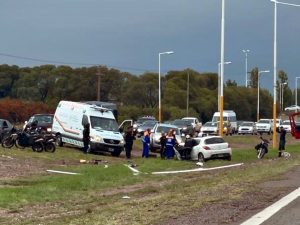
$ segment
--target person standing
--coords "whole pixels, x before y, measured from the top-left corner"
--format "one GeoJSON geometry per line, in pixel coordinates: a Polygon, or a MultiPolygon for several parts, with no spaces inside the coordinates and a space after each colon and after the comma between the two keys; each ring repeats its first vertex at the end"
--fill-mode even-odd
{"type": "Polygon", "coordinates": [[[279,148],[278,157],[281,157],[284,150],[285,150],[286,136],[286,130],[281,126],[279,131],[280,135],[279,148]]]}
{"type": "Polygon", "coordinates": [[[147,129],[144,133],[144,135],[142,139],[143,147],[142,157],[144,158],[148,158],[149,157],[149,153],[150,137],[150,129],[147,129]]]}
{"type": "Polygon", "coordinates": [[[176,139],[173,131],[172,128],[168,133],[167,137],[166,135],[165,153],[167,159],[172,159],[174,156],[174,151],[173,147],[174,147],[176,143],[176,139]]]}
{"type": "Polygon", "coordinates": [[[126,158],[129,159],[131,158],[131,154],[133,143],[133,142],[135,139],[133,132],[133,127],[132,126],[128,127],[128,128],[124,138],[125,140],[125,144],[124,146],[126,154],[126,158]]]}
{"type": "Polygon", "coordinates": [[[84,143],[83,151],[85,154],[89,152],[90,150],[89,143],[90,145],[90,125],[91,124],[87,123],[84,125],[83,134],[83,145],[84,143]]]}
{"type": "Polygon", "coordinates": [[[162,160],[165,156],[165,151],[166,139],[166,135],[163,131],[161,134],[160,141],[160,154],[162,160]]]}

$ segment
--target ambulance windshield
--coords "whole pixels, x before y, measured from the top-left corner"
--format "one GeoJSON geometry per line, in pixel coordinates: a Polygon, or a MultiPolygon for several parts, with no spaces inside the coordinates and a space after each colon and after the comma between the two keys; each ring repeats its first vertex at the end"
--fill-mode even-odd
{"type": "Polygon", "coordinates": [[[117,122],[113,119],[106,118],[100,117],[90,116],[91,126],[94,129],[104,130],[118,132],[118,126],[117,122]]]}

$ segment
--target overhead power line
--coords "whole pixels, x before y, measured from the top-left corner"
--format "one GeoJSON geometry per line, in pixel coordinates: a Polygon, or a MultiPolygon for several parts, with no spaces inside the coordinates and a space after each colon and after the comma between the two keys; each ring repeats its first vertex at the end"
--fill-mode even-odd
{"type": "MultiPolygon", "coordinates": [[[[25,56],[21,56],[4,53],[0,53],[0,56],[8,57],[13,58],[26,60],[38,62],[49,63],[64,65],[68,65],[87,66],[99,66],[100,64],[91,63],[77,62],[68,62],[52,60],[38,58],[34,58],[25,56]]],[[[156,70],[152,70],[137,68],[128,67],[124,67],[109,65],[105,65],[111,68],[114,68],[122,70],[140,71],[144,72],[147,71],[152,72],[156,70]]]]}

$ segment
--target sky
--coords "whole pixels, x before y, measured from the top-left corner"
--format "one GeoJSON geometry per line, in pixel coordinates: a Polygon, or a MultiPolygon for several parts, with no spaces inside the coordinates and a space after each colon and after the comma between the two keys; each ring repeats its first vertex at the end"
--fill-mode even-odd
{"type": "MultiPolygon", "coordinates": [[[[221,0],[72,0],[0,0],[0,64],[5,64],[31,67],[45,64],[66,65],[77,67],[101,65],[138,75],[148,72],[158,72],[158,53],[174,50],[174,54],[161,56],[161,72],[164,74],[171,70],[182,70],[190,68],[199,72],[217,72],[220,60],[221,20],[221,0]]],[[[248,61],[248,71],[258,66],[259,70],[270,70],[270,73],[261,74],[260,87],[272,90],[273,76],[274,3],[269,0],[225,0],[225,61],[232,61],[230,65],[225,65],[224,74],[224,80],[234,80],[240,85],[245,85],[245,55],[241,50],[249,48],[248,61]]],[[[299,59],[300,47],[299,43],[300,35],[300,7],[295,7],[284,5],[278,5],[277,48],[278,48],[277,69],[285,71],[289,78],[289,84],[290,89],[295,89],[295,77],[300,76],[299,59]]],[[[287,2],[300,5],[300,0],[288,0],[287,2]]]]}

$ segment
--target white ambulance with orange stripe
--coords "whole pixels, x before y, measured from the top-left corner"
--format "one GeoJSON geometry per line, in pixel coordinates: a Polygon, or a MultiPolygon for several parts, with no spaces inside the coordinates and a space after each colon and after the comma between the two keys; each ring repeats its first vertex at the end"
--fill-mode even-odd
{"type": "Polygon", "coordinates": [[[52,131],[57,136],[57,143],[60,147],[65,143],[71,144],[79,147],[83,147],[83,129],[85,124],[90,123],[90,142],[91,152],[110,152],[114,156],[119,156],[124,148],[124,141],[123,137],[119,131],[117,122],[113,114],[109,109],[85,103],[66,101],[60,101],[56,109],[53,120],[52,131]]]}

